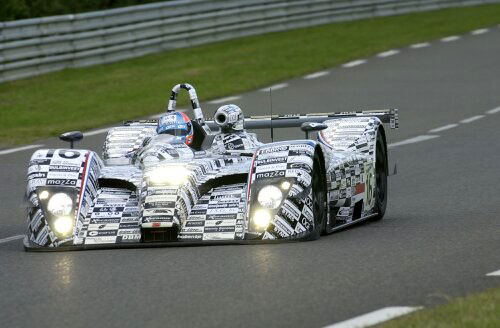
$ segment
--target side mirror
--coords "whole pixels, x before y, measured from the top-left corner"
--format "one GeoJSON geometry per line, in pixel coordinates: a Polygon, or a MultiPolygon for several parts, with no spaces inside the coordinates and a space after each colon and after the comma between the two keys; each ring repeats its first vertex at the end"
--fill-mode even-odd
{"type": "Polygon", "coordinates": [[[301,126],[301,130],[305,132],[305,138],[308,139],[309,139],[309,133],[313,131],[320,131],[325,129],[328,127],[327,125],[323,123],[311,122],[303,122],[301,126]]]}
{"type": "Polygon", "coordinates": [[[73,149],[73,145],[75,141],[78,141],[84,138],[82,132],[78,131],[71,131],[62,134],[59,136],[60,140],[68,142],[70,142],[70,148],[73,149]]]}

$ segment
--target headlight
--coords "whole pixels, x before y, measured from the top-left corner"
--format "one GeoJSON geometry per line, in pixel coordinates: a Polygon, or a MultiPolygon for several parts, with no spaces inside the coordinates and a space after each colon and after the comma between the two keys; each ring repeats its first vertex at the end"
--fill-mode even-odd
{"type": "Polygon", "coordinates": [[[253,223],[259,228],[263,229],[267,228],[271,220],[271,216],[270,212],[266,210],[260,209],[255,212],[253,216],[253,223]]]}
{"type": "Polygon", "coordinates": [[[48,211],[52,214],[56,216],[65,216],[70,214],[73,207],[73,202],[70,196],[64,193],[59,192],[55,194],[49,199],[47,207],[48,211]]]}
{"type": "Polygon", "coordinates": [[[173,166],[171,167],[163,167],[157,168],[148,173],[149,180],[154,184],[162,184],[179,185],[183,184],[186,180],[189,172],[185,167],[181,166],[173,166]]]}
{"type": "Polygon", "coordinates": [[[281,203],[283,196],[283,195],[281,191],[278,187],[271,185],[270,185],[263,188],[259,191],[257,199],[260,205],[265,208],[270,209],[276,209],[281,203]]]}
{"type": "Polygon", "coordinates": [[[45,191],[40,192],[39,197],[40,200],[46,200],[50,195],[48,191],[47,190],[43,190],[45,191]]]}
{"type": "Polygon", "coordinates": [[[53,224],[56,233],[57,233],[61,235],[67,235],[72,231],[73,225],[73,221],[74,221],[71,217],[67,216],[64,216],[56,218],[53,224]]]}

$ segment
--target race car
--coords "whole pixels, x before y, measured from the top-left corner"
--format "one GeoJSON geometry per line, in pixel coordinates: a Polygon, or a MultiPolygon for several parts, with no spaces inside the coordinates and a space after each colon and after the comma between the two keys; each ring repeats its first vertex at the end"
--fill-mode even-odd
{"type": "Polygon", "coordinates": [[[24,240],[25,250],[65,250],[229,243],[258,243],[297,240],[312,240],[361,221],[382,219],[386,211],[388,165],[386,137],[383,123],[389,123],[391,128],[398,128],[398,109],[297,115],[246,117],[238,106],[230,104],[220,107],[211,119],[205,119],[194,87],[188,84],[179,84],[173,87],[166,113],[157,120],[124,121],[123,126],[112,128],[108,131],[101,156],[91,150],[73,149],[73,143],[84,137],[80,131],[64,133],[60,138],[71,143],[68,149],[43,149],[35,151],[29,163],[26,193],[28,233],[24,240]],[[300,127],[306,134],[306,139],[263,143],[249,129],[271,129],[284,127],[300,127]],[[177,96],[181,89],[188,90],[191,101],[193,119],[175,109],[177,96]]]}

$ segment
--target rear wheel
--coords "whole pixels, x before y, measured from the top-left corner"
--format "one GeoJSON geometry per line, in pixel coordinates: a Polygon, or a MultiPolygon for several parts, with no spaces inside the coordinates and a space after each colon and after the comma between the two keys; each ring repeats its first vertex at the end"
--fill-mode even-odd
{"type": "Polygon", "coordinates": [[[313,230],[307,239],[308,240],[317,240],[326,228],[326,182],[325,173],[323,172],[323,168],[320,157],[316,154],[314,158],[313,166],[312,179],[312,208],[314,220],[314,226],[313,230]]]}
{"type": "Polygon", "coordinates": [[[375,176],[376,183],[375,194],[375,205],[374,212],[379,214],[371,219],[372,221],[376,221],[380,220],[384,217],[386,209],[387,203],[387,194],[388,186],[387,182],[388,170],[388,166],[387,151],[385,137],[383,130],[378,129],[380,130],[377,132],[376,149],[375,176]]]}

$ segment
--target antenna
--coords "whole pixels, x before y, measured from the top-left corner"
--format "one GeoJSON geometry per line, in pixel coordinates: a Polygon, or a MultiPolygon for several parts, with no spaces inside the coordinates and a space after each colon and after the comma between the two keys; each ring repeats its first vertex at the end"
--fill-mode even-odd
{"type": "Polygon", "coordinates": [[[270,100],[270,110],[271,118],[270,116],[271,136],[271,142],[273,142],[274,138],[273,127],[273,123],[272,119],[273,119],[272,100],[272,87],[269,88],[270,100]]]}

